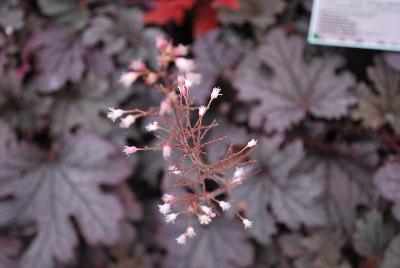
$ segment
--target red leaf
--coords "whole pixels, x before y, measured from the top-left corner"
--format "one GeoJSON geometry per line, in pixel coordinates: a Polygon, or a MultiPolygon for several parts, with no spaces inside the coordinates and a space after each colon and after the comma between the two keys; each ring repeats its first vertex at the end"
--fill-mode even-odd
{"type": "Polygon", "coordinates": [[[195,15],[195,18],[193,31],[196,36],[207,32],[212,29],[216,27],[218,23],[216,10],[214,7],[212,0],[208,0],[204,1],[201,1],[198,3],[195,15]]]}
{"type": "Polygon", "coordinates": [[[157,0],[154,5],[154,7],[152,11],[146,13],[143,18],[145,23],[150,23],[155,24],[162,25],[168,22],[173,21],[179,25],[183,23],[184,17],[187,10],[192,8],[195,3],[195,0],[157,0]]]}
{"type": "Polygon", "coordinates": [[[239,4],[238,0],[214,0],[213,5],[216,7],[225,7],[236,10],[240,8],[240,4],[239,4]]]}

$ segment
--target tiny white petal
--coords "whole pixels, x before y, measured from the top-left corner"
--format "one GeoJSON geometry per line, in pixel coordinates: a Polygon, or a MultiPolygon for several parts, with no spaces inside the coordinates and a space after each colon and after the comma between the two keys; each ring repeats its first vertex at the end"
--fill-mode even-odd
{"type": "Polygon", "coordinates": [[[173,166],[170,166],[168,170],[172,172],[172,173],[176,175],[180,175],[182,172],[179,170],[178,170],[176,166],[172,165],[173,166]]]}
{"type": "Polygon", "coordinates": [[[257,145],[258,141],[258,140],[253,139],[249,141],[246,147],[251,148],[257,145]]]}
{"type": "Polygon", "coordinates": [[[180,57],[175,60],[175,63],[180,72],[187,73],[193,71],[195,67],[194,61],[192,60],[181,57],[180,57]]]}
{"type": "Polygon", "coordinates": [[[111,107],[110,106],[109,111],[107,114],[107,117],[112,121],[114,122],[117,118],[121,117],[121,116],[126,112],[120,109],[116,109],[111,107]]]}
{"type": "Polygon", "coordinates": [[[170,212],[170,207],[172,206],[168,203],[164,203],[166,204],[158,205],[160,213],[164,215],[164,216],[170,212]]]}
{"type": "Polygon", "coordinates": [[[179,44],[176,48],[175,46],[174,53],[178,56],[186,56],[188,54],[189,50],[189,48],[188,47],[181,44],[179,44]]]}
{"type": "Polygon", "coordinates": [[[243,176],[245,172],[244,173],[244,169],[243,167],[239,167],[238,169],[237,167],[234,173],[234,176],[235,178],[243,176]]]}
{"type": "Polygon", "coordinates": [[[151,132],[156,131],[159,127],[159,123],[156,121],[155,121],[151,123],[146,126],[145,127],[146,131],[151,132]]]}
{"type": "Polygon", "coordinates": [[[140,74],[136,72],[134,72],[130,71],[132,72],[127,72],[121,75],[119,81],[122,85],[126,87],[130,87],[140,76],[140,74]]]}
{"type": "Polygon", "coordinates": [[[217,98],[219,96],[223,94],[219,94],[221,90],[220,88],[216,87],[214,88],[213,89],[211,94],[211,98],[212,100],[217,98]]]}
{"type": "Polygon", "coordinates": [[[253,224],[253,222],[249,221],[249,220],[244,218],[242,221],[245,227],[245,229],[251,228],[253,224]]]}
{"type": "Polygon", "coordinates": [[[137,117],[133,115],[129,115],[121,119],[120,126],[122,128],[128,128],[133,124],[135,123],[137,117]]]}
{"type": "Polygon", "coordinates": [[[168,159],[170,158],[172,153],[172,149],[170,145],[166,144],[168,145],[164,145],[163,148],[163,157],[164,159],[168,159]]]}
{"type": "Polygon", "coordinates": [[[188,88],[194,85],[199,85],[201,82],[202,77],[201,74],[191,72],[186,74],[186,80],[185,84],[188,88]]]}
{"type": "Polygon", "coordinates": [[[174,223],[175,219],[179,216],[178,215],[177,213],[172,213],[167,215],[166,214],[165,219],[166,223],[172,223],[170,222],[174,223]]]}
{"type": "Polygon", "coordinates": [[[132,60],[129,65],[129,68],[135,71],[144,71],[146,67],[142,60],[138,60],[138,59],[136,60],[132,60]]]}
{"type": "Polygon", "coordinates": [[[140,149],[135,146],[125,146],[123,151],[128,157],[128,155],[136,153],[136,152],[140,149]]]}
{"type": "Polygon", "coordinates": [[[207,215],[202,215],[198,217],[200,222],[200,224],[204,225],[208,225],[211,221],[211,218],[207,215]]]}
{"type": "Polygon", "coordinates": [[[232,205],[228,202],[224,201],[219,201],[219,205],[223,211],[224,211],[228,210],[231,206],[232,205]]]}
{"type": "Polygon", "coordinates": [[[203,116],[207,110],[207,107],[205,106],[200,106],[199,109],[199,116],[203,116]]]}
{"type": "Polygon", "coordinates": [[[172,202],[174,200],[175,196],[170,194],[164,194],[162,198],[162,199],[165,203],[172,202]]]}
{"type": "Polygon", "coordinates": [[[210,207],[203,205],[204,206],[200,206],[201,210],[206,214],[207,214],[207,215],[212,213],[212,211],[210,207]]]}
{"type": "Polygon", "coordinates": [[[186,234],[182,234],[177,238],[176,239],[177,243],[180,244],[185,244],[187,239],[187,238],[186,234]]]}
{"type": "Polygon", "coordinates": [[[189,226],[186,231],[186,235],[189,237],[194,237],[196,234],[193,227],[191,226],[189,226]]]}

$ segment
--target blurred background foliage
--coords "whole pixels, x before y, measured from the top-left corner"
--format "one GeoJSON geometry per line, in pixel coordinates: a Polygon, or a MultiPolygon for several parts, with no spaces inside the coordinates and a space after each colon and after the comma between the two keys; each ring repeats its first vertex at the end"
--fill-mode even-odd
{"type": "MultiPolygon", "coordinates": [[[[356,49],[311,46],[305,42],[310,16],[311,0],[1,0],[0,9],[0,267],[48,268],[53,267],[182,267],[189,268],[265,267],[328,268],[341,267],[396,268],[400,266],[400,54],[356,49]],[[189,92],[198,104],[205,103],[213,86],[221,86],[224,95],[210,116],[217,119],[221,127],[214,135],[228,135],[233,142],[243,143],[255,136],[263,142],[255,154],[257,174],[235,193],[241,200],[244,213],[255,222],[250,232],[245,232],[237,221],[228,215],[208,228],[202,228],[190,244],[178,247],[175,240],[182,222],[166,227],[158,214],[156,205],[163,191],[162,175],[166,165],[161,156],[150,153],[140,154],[128,159],[120,155],[121,148],[127,144],[148,144],[154,142],[152,137],[145,133],[142,121],[129,129],[121,129],[105,118],[108,107],[146,107],[160,105],[160,95],[140,81],[128,89],[118,84],[119,77],[132,59],[140,59],[154,67],[157,56],[155,37],[162,33],[176,42],[191,46],[191,55],[196,61],[196,71],[202,75],[202,82],[189,92]]],[[[227,147],[226,142],[207,148],[208,160],[213,162],[227,147]]]]}

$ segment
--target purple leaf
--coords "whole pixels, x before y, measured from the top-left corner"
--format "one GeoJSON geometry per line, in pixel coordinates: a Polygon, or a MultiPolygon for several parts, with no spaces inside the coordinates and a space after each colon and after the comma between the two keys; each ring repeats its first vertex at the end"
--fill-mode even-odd
{"type": "Polygon", "coordinates": [[[400,175],[399,177],[400,171],[400,163],[388,163],[379,169],[376,174],[374,179],[377,186],[382,196],[391,201],[395,203],[392,209],[394,216],[400,221],[400,175]]]}
{"type": "MultiPolygon", "coordinates": [[[[54,267],[54,258],[62,262],[70,261],[73,257],[78,238],[69,217],[73,216],[83,236],[90,245],[99,243],[109,245],[115,243],[119,238],[119,223],[124,216],[123,210],[117,198],[102,191],[100,185],[116,185],[122,182],[131,172],[129,165],[125,159],[116,154],[116,147],[97,136],[81,129],[74,134],[69,134],[55,144],[50,152],[45,152],[23,141],[16,146],[7,146],[7,157],[0,158],[0,165],[2,172],[0,173],[1,189],[6,189],[14,196],[0,203],[0,225],[7,225],[36,223],[36,235],[24,253],[21,262],[22,267],[54,267]]],[[[1,129],[7,131],[5,126],[1,124],[1,129]]],[[[5,143],[2,135],[0,144],[5,143]]]]}
{"type": "Polygon", "coordinates": [[[155,45],[156,44],[155,40],[157,35],[161,34],[160,30],[156,28],[144,28],[142,20],[143,12],[137,8],[130,8],[114,9],[110,8],[109,14],[115,18],[115,26],[116,36],[123,36],[127,41],[128,45],[118,56],[118,62],[126,65],[127,63],[133,59],[139,59],[149,62],[152,67],[156,66],[156,59],[159,52],[155,45]]]}
{"type": "Polygon", "coordinates": [[[29,40],[24,50],[23,57],[25,61],[31,56],[33,57],[35,70],[37,73],[36,81],[38,90],[44,92],[52,92],[59,89],[69,81],[76,82],[80,80],[85,69],[83,58],[84,54],[84,50],[80,41],[74,37],[74,33],[69,28],[59,28],[53,27],[35,33],[29,40]]]}
{"type": "Polygon", "coordinates": [[[324,235],[319,233],[315,233],[308,237],[303,239],[302,243],[306,251],[306,253],[300,255],[298,259],[296,259],[294,263],[294,267],[299,268],[321,267],[328,268],[351,268],[350,264],[347,261],[342,255],[339,247],[334,242],[324,235]]]}
{"type": "Polygon", "coordinates": [[[354,78],[349,72],[336,73],[338,69],[344,65],[343,57],[333,56],[314,59],[310,62],[306,62],[303,56],[305,43],[303,39],[297,36],[286,37],[285,33],[281,30],[274,30],[267,37],[263,45],[258,49],[257,54],[250,54],[244,61],[238,69],[235,80],[236,86],[239,90],[239,98],[245,101],[261,101],[253,110],[250,119],[250,124],[256,127],[260,126],[265,118],[264,128],[269,131],[275,130],[283,131],[305,119],[307,112],[317,117],[329,119],[337,119],[347,114],[349,107],[357,101],[347,90],[354,85],[354,78]],[[272,74],[268,74],[262,67],[264,63],[272,70],[272,74]]]}
{"type": "Polygon", "coordinates": [[[3,28],[10,27],[11,30],[17,30],[21,29],[24,25],[24,13],[23,9],[19,6],[18,1],[10,0],[3,0],[0,4],[0,26],[3,28]]]}
{"type": "Polygon", "coordinates": [[[108,56],[99,49],[92,49],[87,52],[85,57],[86,63],[88,67],[88,72],[92,75],[102,77],[106,77],[110,75],[113,71],[114,69],[114,63],[111,57],[108,56]]]}
{"type": "Polygon", "coordinates": [[[322,188],[320,183],[314,181],[310,175],[301,173],[296,173],[295,168],[303,162],[305,156],[302,143],[297,141],[288,145],[281,150],[279,149],[282,139],[275,137],[266,141],[261,144],[256,156],[263,170],[256,176],[248,179],[237,191],[237,198],[246,202],[248,209],[248,217],[256,223],[250,231],[259,242],[266,244],[270,242],[270,236],[276,232],[274,225],[274,221],[267,209],[267,205],[271,206],[272,211],[277,221],[284,223],[290,228],[294,230],[299,229],[302,223],[308,226],[317,226],[325,224],[326,216],[322,206],[318,201],[322,192],[322,188]]]}
{"type": "Polygon", "coordinates": [[[392,241],[386,251],[384,257],[383,261],[380,267],[383,268],[396,268],[400,266],[400,235],[397,235],[392,241]]]}
{"type": "MultiPolygon", "coordinates": [[[[373,171],[377,163],[378,159],[376,152],[376,146],[367,142],[348,145],[346,144],[334,144],[318,153],[311,150],[307,157],[302,163],[300,168],[313,177],[315,183],[322,183],[324,191],[323,196],[319,201],[327,213],[327,226],[330,231],[333,231],[333,236],[340,241],[344,238],[348,239],[353,230],[353,226],[356,218],[356,207],[359,205],[366,205],[370,204],[372,197],[373,185],[372,181],[373,171]]],[[[309,144],[310,148],[314,145],[309,144]]]]}
{"type": "Polygon", "coordinates": [[[83,34],[82,39],[82,43],[86,46],[92,47],[98,44],[103,44],[103,50],[106,55],[113,55],[119,52],[125,48],[127,42],[123,36],[118,36],[118,31],[115,30],[116,25],[112,19],[105,16],[97,16],[92,19],[90,25],[83,34]]]}
{"type": "Polygon", "coordinates": [[[375,66],[368,68],[368,74],[374,85],[373,89],[369,88],[365,83],[360,83],[357,89],[357,93],[359,97],[358,107],[353,111],[353,117],[357,119],[362,119],[365,126],[377,129],[384,125],[386,123],[390,124],[395,130],[396,132],[400,132],[400,74],[389,67],[382,58],[375,58],[375,66]]]}
{"type": "Polygon", "coordinates": [[[67,88],[57,92],[54,99],[55,104],[51,117],[51,122],[50,126],[52,135],[57,136],[70,129],[76,126],[82,126],[89,129],[94,130],[99,133],[104,135],[109,133],[113,127],[109,120],[100,114],[106,112],[107,107],[114,107],[122,97],[121,93],[126,93],[126,91],[118,91],[113,88],[112,90],[106,80],[93,76],[89,76],[78,84],[73,84],[67,88]]]}
{"type": "Polygon", "coordinates": [[[391,222],[385,223],[382,213],[375,210],[371,210],[366,216],[365,219],[361,219],[357,221],[356,228],[353,239],[353,245],[355,250],[361,255],[367,258],[379,259],[383,254],[385,249],[389,243],[396,233],[395,225],[391,222]]]}
{"type": "Polygon", "coordinates": [[[236,64],[243,52],[246,45],[237,40],[234,40],[234,36],[226,31],[218,30],[214,30],[199,36],[196,40],[193,46],[193,50],[195,57],[197,67],[195,72],[201,74],[202,78],[200,84],[192,87],[190,93],[198,103],[205,103],[208,99],[212,88],[215,84],[219,76],[225,71],[229,70],[236,64]]]}
{"type": "Polygon", "coordinates": [[[79,29],[85,26],[89,17],[89,13],[86,7],[86,1],[85,3],[78,0],[37,0],[37,3],[40,9],[44,14],[48,16],[53,17],[59,22],[66,24],[71,25],[79,29]]]}
{"type": "Polygon", "coordinates": [[[10,259],[10,257],[15,257],[18,253],[21,247],[21,243],[19,241],[9,238],[0,236],[0,267],[3,268],[12,268],[17,267],[15,262],[10,259]]]}
{"type": "Polygon", "coordinates": [[[8,124],[19,129],[26,130],[30,130],[42,128],[46,125],[47,121],[45,116],[49,111],[51,103],[51,98],[43,96],[39,97],[29,84],[23,88],[22,86],[21,79],[14,73],[9,73],[7,74],[0,75],[0,114],[3,119],[8,122],[8,124]]]}
{"type": "Polygon", "coordinates": [[[180,232],[186,229],[187,221],[183,220],[176,221],[175,224],[166,226],[166,232],[168,244],[168,254],[163,267],[168,268],[208,268],[231,267],[249,267],[253,261],[253,248],[249,240],[247,240],[246,233],[243,229],[243,227],[238,221],[234,221],[219,217],[207,229],[197,224],[194,226],[196,234],[193,238],[188,238],[186,245],[178,245],[174,239],[180,235],[180,232]]]}

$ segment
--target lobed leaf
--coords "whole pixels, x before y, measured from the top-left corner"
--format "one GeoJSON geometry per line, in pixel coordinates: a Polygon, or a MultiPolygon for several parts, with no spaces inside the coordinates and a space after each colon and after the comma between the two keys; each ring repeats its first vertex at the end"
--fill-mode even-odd
{"type": "Polygon", "coordinates": [[[253,248],[251,244],[248,240],[242,226],[239,222],[230,220],[218,216],[208,228],[203,227],[198,224],[194,226],[197,235],[192,238],[188,238],[186,245],[177,245],[175,240],[186,227],[187,222],[183,220],[178,221],[165,231],[167,236],[168,245],[167,246],[169,253],[163,267],[170,268],[208,268],[231,267],[249,267],[253,261],[253,248]]]}
{"type": "Polygon", "coordinates": [[[108,134],[111,130],[111,124],[102,113],[104,114],[107,107],[113,107],[122,99],[121,92],[125,93],[126,92],[112,90],[106,80],[97,78],[93,76],[89,76],[79,84],[74,84],[64,89],[57,92],[54,97],[54,108],[51,115],[51,121],[50,128],[52,136],[58,136],[73,127],[80,126],[93,130],[103,135],[108,134]]]}
{"type": "Polygon", "coordinates": [[[201,83],[192,87],[190,90],[191,95],[195,98],[196,102],[201,103],[207,103],[212,88],[221,74],[233,68],[240,58],[246,45],[230,32],[221,30],[214,30],[196,38],[193,47],[193,53],[195,54],[196,64],[196,68],[195,72],[201,74],[201,83]]]}
{"type": "Polygon", "coordinates": [[[396,234],[396,229],[394,225],[390,223],[385,223],[382,214],[375,210],[371,210],[366,216],[365,219],[361,219],[356,222],[356,228],[353,239],[353,244],[356,251],[361,255],[368,258],[372,258],[379,259],[382,254],[392,238],[396,234]]]}
{"type": "Polygon", "coordinates": [[[29,40],[23,52],[23,57],[26,62],[32,55],[34,63],[34,68],[37,73],[35,80],[39,91],[47,93],[56,91],[58,90],[69,81],[76,82],[81,79],[85,69],[84,58],[84,49],[79,39],[76,39],[73,32],[68,28],[58,28],[52,27],[35,33],[29,40]]]}
{"type": "Polygon", "coordinates": [[[373,172],[378,160],[376,153],[376,145],[366,142],[365,143],[345,144],[335,144],[328,150],[324,152],[310,151],[300,167],[303,171],[311,175],[317,184],[322,183],[323,193],[319,202],[323,207],[327,214],[327,228],[337,241],[343,241],[344,238],[348,238],[352,233],[354,223],[356,219],[356,208],[360,205],[369,205],[372,199],[373,187],[373,172]]]}
{"type": "Polygon", "coordinates": [[[297,36],[286,37],[285,33],[281,30],[273,30],[266,38],[264,43],[258,50],[256,54],[250,54],[239,67],[234,82],[239,91],[239,98],[245,101],[257,101],[261,103],[255,106],[250,116],[250,124],[254,126],[262,125],[266,131],[284,131],[303,120],[307,113],[320,118],[331,119],[337,119],[347,114],[350,106],[354,104],[356,100],[348,90],[354,83],[354,77],[348,72],[336,72],[344,63],[343,58],[336,56],[330,56],[314,59],[310,62],[306,62],[303,57],[305,43],[303,39],[297,36]],[[262,67],[264,63],[272,70],[272,74],[268,74],[262,67]]]}
{"type": "Polygon", "coordinates": [[[83,28],[86,24],[89,18],[89,12],[85,5],[79,0],[37,0],[37,3],[40,9],[44,14],[48,16],[53,17],[58,21],[65,24],[71,25],[79,29],[83,28]]]}
{"type": "Polygon", "coordinates": [[[24,25],[24,12],[22,8],[18,5],[18,1],[16,0],[3,0],[0,4],[0,25],[4,28],[9,27],[13,30],[20,30],[24,25]]]}
{"type": "Polygon", "coordinates": [[[380,267],[383,268],[396,268],[400,266],[400,234],[393,239],[385,253],[385,255],[382,263],[380,267]]]}
{"type": "Polygon", "coordinates": [[[400,170],[400,163],[387,163],[379,169],[375,175],[374,181],[381,195],[391,201],[395,203],[392,209],[393,215],[400,221],[400,178],[399,174],[400,170]]]}
{"type": "Polygon", "coordinates": [[[360,83],[357,88],[357,92],[359,99],[358,107],[354,111],[352,115],[356,119],[362,119],[365,126],[377,129],[387,123],[391,125],[396,132],[400,133],[400,74],[392,69],[384,62],[382,58],[375,58],[375,66],[368,68],[368,73],[369,77],[373,83],[373,88],[368,87],[365,83],[360,83]]]}
{"type": "MultiPolygon", "coordinates": [[[[55,144],[51,151],[47,153],[30,144],[22,142],[14,146],[2,146],[6,156],[0,158],[0,166],[2,171],[0,175],[1,189],[9,191],[14,198],[5,200],[0,203],[1,225],[36,223],[36,235],[24,253],[21,262],[21,267],[54,267],[54,260],[62,262],[68,261],[74,256],[74,252],[78,239],[70,218],[74,217],[84,238],[91,244],[101,243],[108,245],[116,242],[119,237],[119,221],[124,217],[122,208],[117,199],[112,194],[105,194],[100,188],[100,184],[117,185],[130,174],[131,170],[125,159],[116,154],[116,147],[97,136],[85,130],[79,130],[74,134],[69,134],[55,144]]],[[[6,125],[1,124],[2,131],[8,132],[6,125]]],[[[1,136],[1,144],[10,144],[1,136]]]]}
{"type": "Polygon", "coordinates": [[[317,201],[322,192],[321,184],[312,180],[308,174],[296,173],[295,168],[303,161],[305,156],[302,143],[299,140],[288,145],[281,150],[279,148],[281,142],[280,138],[276,137],[267,141],[263,142],[256,157],[261,163],[262,170],[259,175],[249,179],[238,189],[236,195],[239,200],[243,200],[246,204],[248,217],[256,222],[253,228],[249,230],[259,242],[266,244],[270,242],[270,236],[276,232],[274,224],[274,219],[267,210],[267,206],[270,206],[277,221],[284,223],[293,230],[299,229],[302,224],[309,226],[319,226],[325,224],[326,216],[322,204],[317,201]]]}

